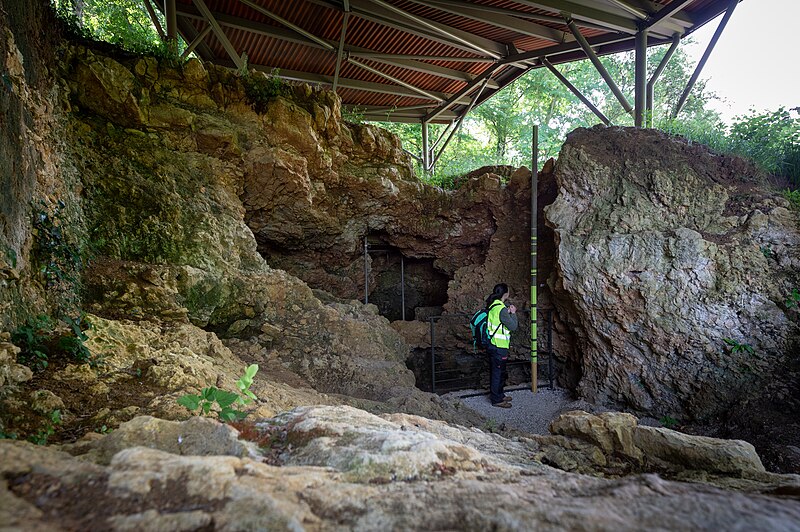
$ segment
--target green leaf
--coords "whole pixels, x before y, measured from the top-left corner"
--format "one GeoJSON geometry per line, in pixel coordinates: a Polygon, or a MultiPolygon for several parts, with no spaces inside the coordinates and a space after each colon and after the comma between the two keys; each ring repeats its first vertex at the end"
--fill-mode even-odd
{"type": "Polygon", "coordinates": [[[231,422],[237,420],[237,414],[235,410],[229,408],[225,408],[220,411],[219,416],[220,419],[226,422],[231,422]]]}
{"type": "Polygon", "coordinates": [[[192,411],[196,410],[200,404],[201,398],[196,395],[189,394],[182,396],[177,400],[178,404],[183,406],[192,411]]]}
{"type": "Polygon", "coordinates": [[[739,345],[735,340],[728,338],[723,338],[723,341],[727,344],[735,347],[739,345]]]}
{"type": "Polygon", "coordinates": [[[220,407],[224,408],[228,407],[239,399],[239,395],[233,392],[229,392],[221,390],[218,390],[216,394],[216,400],[220,407]]]}
{"type": "Polygon", "coordinates": [[[208,414],[210,411],[211,407],[213,403],[211,402],[205,402],[203,403],[202,404],[202,410],[204,414],[208,414]]]}
{"type": "Polygon", "coordinates": [[[201,390],[201,399],[212,402],[215,400],[218,389],[214,387],[206,387],[201,390]]]}
{"type": "Polygon", "coordinates": [[[249,389],[253,382],[254,377],[257,373],[259,369],[258,364],[252,364],[246,368],[244,374],[236,383],[237,386],[240,391],[243,392],[249,389]]]}

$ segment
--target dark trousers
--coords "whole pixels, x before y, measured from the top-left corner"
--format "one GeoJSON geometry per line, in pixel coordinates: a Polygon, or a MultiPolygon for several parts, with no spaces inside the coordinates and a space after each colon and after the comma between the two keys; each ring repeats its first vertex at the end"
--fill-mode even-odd
{"type": "Polygon", "coordinates": [[[491,374],[490,383],[490,399],[493,405],[503,401],[504,396],[504,388],[507,376],[506,368],[508,355],[508,349],[500,348],[490,344],[487,349],[490,359],[491,374]]]}

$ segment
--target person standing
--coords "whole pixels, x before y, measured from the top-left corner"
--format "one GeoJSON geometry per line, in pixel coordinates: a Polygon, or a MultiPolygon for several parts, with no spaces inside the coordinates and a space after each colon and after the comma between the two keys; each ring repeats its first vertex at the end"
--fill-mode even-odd
{"type": "Polygon", "coordinates": [[[488,314],[487,321],[487,330],[490,340],[487,350],[490,356],[491,373],[490,386],[490,399],[493,406],[504,408],[511,408],[511,397],[504,394],[504,388],[507,375],[506,369],[511,332],[517,330],[518,322],[516,314],[516,308],[513,304],[506,307],[505,303],[509,296],[508,284],[500,283],[494,286],[492,294],[486,299],[486,306],[488,314]]]}

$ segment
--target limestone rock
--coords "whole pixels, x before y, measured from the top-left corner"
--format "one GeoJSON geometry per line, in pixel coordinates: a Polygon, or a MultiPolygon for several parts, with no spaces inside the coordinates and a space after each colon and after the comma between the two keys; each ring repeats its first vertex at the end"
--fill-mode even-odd
{"type": "Polygon", "coordinates": [[[90,458],[94,462],[107,465],[118,452],[134,447],[145,447],[179,455],[209,456],[224,455],[241,457],[258,455],[254,447],[238,440],[238,432],[229,426],[204,417],[192,417],[184,422],[169,421],[142,415],[122,424],[111,433],[101,439],[84,441],[62,447],[71,454],[90,458]]]}
{"type": "Polygon", "coordinates": [[[737,440],[723,440],[698,436],[685,435],[668,429],[654,427],[638,426],[633,433],[633,441],[647,459],[655,463],[665,462],[674,468],[694,469],[723,474],[738,475],[763,472],[764,468],[753,446],[745,441],[737,440]]]}
{"type": "Polygon", "coordinates": [[[29,381],[33,375],[31,369],[26,366],[16,363],[16,355],[20,352],[20,348],[9,342],[3,341],[0,344],[0,388],[7,386],[13,386],[19,383],[29,381]]]}
{"type": "MultiPolygon", "coordinates": [[[[796,315],[783,304],[794,285],[800,253],[800,229],[796,215],[788,215],[776,194],[758,183],[757,170],[741,159],[715,155],[705,148],[656,131],[627,128],[592,128],[573,131],[562,150],[555,170],[560,195],[546,210],[547,223],[555,230],[557,249],[557,275],[550,280],[559,312],[575,337],[567,357],[573,361],[581,395],[588,400],[659,417],[666,415],[682,420],[709,419],[742,401],[760,395],[769,382],[780,382],[791,389],[800,389],[796,367],[800,332],[796,315]]],[[[795,397],[775,404],[798,404],[795,397]]]]}
{"type": "MultiPolygon", "coordinates": [[[[544,530],[726,529],[744,527],[754,530],[797,530],[800,508],[793,498],[760,493],[767,485],[731,491],[690,483],[666,481],[652,474],[610,480],[566,473],[540,464],[524,451],[526,443],[410,416],[393,416],[382,419],[350,408],[302,408],[265,423],[264,427],[282,427],[289,432],[280,452],[285,465],[273,466],[249,457],[206,452],[228,452],[234,433],[214,422],[195,420],[169,427],[156,420],[140,418],[124,429],[129,432],[107,448],[118,450],[114,456],[86,454],[79,457],[22,442],[0,441],[0,499],[0,518],[5,526],[21,530],[108,528],[135,529],[143,527],[193,529],[211,525],[221,530],[286,529],[477,529],[529,530],[532,526],[544,530]],[[173,438],[193,424],[200,454],[186,454],[152,428],[160,427],[173,438]],[[425,474],[399,477],[350,474],[393,466],[404,472],[425,474]],[[138,446],[122,448],[123,440],[132,445],[158,441],[165,450],[138,446]],[[202,444],[203,435],[221,437],[222,447],[202,444]],[[334,467],[292,465],[291,461],[309,461],[334,467]],[[144,434],[133,434],[134,425],[144,434]]],[[[773,478],[771,489],[789,494],[800,486],[796,477],[773,478]]]]}

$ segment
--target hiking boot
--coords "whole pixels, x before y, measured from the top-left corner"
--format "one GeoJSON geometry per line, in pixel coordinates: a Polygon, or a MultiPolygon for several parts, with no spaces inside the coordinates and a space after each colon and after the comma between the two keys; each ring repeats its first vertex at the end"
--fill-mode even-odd
{"type": "Polygon", "coordinates": [[[504,402],[510,402],[514,399],[511,396],[505,395],[503,399],[504,402]]]}
{"type": "Polygon", "coordinates": [[[496,403],[492,403],[492,406],[496,407],[505,408],[511,408],[512,406],[509,402],[503,401],[502,402],[496,403]]]}

